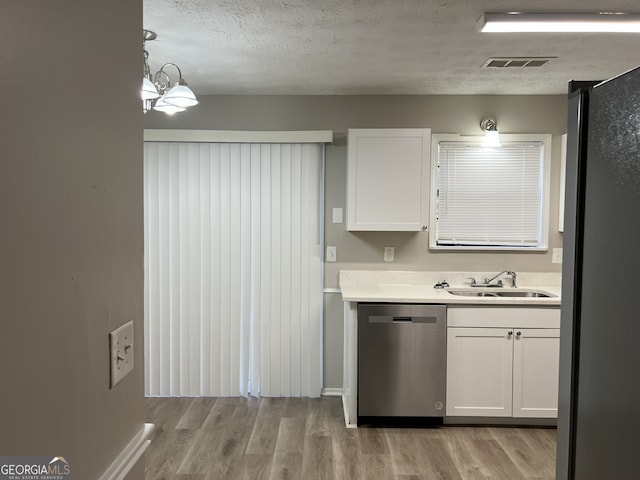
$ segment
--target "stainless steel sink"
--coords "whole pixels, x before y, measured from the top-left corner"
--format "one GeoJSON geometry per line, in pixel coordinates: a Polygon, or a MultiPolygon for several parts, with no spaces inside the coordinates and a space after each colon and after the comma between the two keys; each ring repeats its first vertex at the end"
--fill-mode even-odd
{"type": "Polygon", "coordinates": [[[484,291],[452,290],[446,290],[451,294],[459,296],[478,297],[498,297],[497,292],[489,291],[491,292],[484,291]]]}
{"type": "Polygon", "coordinates": [[[519,291],[511,290],[509,291],[505,291],[497,292],[499,297],[522,297],[543,298],[547,298],[555,296],[547,292],[533,291],[519,291]]]}
{"type": "Polygon", "coordinates": [[[451,294],[459,296],[476,297],[495,297],[518,298],[545,298],[556,297],[553,294],[541,291],[517,289],[510,290],[498,289],[491,289],[487,288],[482,290],[472,289],[446,289],[451,294]]]}

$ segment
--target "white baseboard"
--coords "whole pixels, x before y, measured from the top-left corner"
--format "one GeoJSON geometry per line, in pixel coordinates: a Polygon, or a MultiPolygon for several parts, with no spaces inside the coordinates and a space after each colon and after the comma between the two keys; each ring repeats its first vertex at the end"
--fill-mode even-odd
{"type": "Polygon", "coordinates": [[[326,397],[333,396],[337,396],[341,397],[343,393],[343,389],[341,388],[323,388],[321,392],[321,396],[328,396],[326,397]]]}
{"type": "Polygon", "coordinates": [[[147,448],[151,441],[150,438],[155,426],[151,423],[145,423],[140,430],[131,440],[102,475],[99,480],[123,480],[136,464],[147,448]]]}

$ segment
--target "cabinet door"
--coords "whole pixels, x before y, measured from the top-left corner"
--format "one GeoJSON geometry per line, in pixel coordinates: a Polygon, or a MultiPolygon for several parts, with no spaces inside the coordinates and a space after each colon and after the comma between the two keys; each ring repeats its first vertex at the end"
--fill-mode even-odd
{"type": "Polygon", "coordinates": [[[419,231],[428,225],[430,169],[430,146],[431,138],[430,129],[349,129],[348,136],[347,181],[347,231],[419,231]]]}
{"type": "Polygon", "coordinates": [[[513,417],[557,418],[558,400],[559,346],[560,329],[514,329],[514,336],[513,417]]]}
{"type": "Polygon", "coordinates": [[[447,416],[473,416],[510,417],[512,413],[512,370],[513,330],[504,328],[457,328],[449,327],[447,331],[447,388],[446,411],[447,416]]]}

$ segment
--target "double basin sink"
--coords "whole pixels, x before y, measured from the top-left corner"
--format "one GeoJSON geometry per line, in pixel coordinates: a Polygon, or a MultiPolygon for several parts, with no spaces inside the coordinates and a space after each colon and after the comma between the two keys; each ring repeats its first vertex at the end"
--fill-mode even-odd
{"type": "Polygon", "coordinates": [[[477,288],[460,289],[458,288],[450,288],[446,289],[447,292],[453,295],[469,297],[490,297],[513,298],[548,298],[555,297],[555,295],[544,291],[525,289],[501,289],[489,287],[479,287],[477,288]]]}

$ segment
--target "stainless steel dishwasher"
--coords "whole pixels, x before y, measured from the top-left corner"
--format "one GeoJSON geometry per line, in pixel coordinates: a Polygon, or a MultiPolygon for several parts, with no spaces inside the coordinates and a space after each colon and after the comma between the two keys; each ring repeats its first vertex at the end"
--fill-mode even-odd
{"type": "Polygon", "coordinates": [[[446,380],[446,305],[400,304],[358,304],[358,417],[443,417],[445,410],[446,380]]]}

